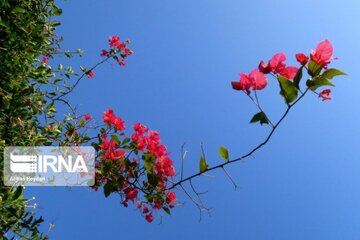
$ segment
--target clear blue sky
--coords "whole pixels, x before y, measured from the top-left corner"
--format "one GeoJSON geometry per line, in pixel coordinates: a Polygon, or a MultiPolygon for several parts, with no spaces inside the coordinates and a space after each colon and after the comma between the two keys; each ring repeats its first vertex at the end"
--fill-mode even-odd
{"type": "MultiPolygon", "coordinates": [[[[266,147],[255,153],[253,158],[227,168],[240,187],[236,192],[223,172],[212,172],[212,178],[200,178],[195,182],[199,190],[209,192],[203,196],[205,205],[212,208],[210,217],[205,213],[200,223],[198,210],[185,195],[178,193],[178,199],[185,204],[176,208],[170,217],[165,215],[159,225],[159,217],[150,225],[132,207],[123,208],[116,196],[105,199],[102,192],[96,193],[86,188],[28,188],[28,196],[36,195],[39,211],[47,221],[44,228],[54,219],[55,226],[50,235],[51,239],[180,239],[285,239],[360,239],[360,202],[359,93],[358,71],[360,50],[359,2],[354,0],[337,1],[333,0],[299,1],[274,0],[244,1],[233,0],[217,1],[152,1],[78,0],[59,2],[64,11],[59,32],[65,39],[63,49],[83,48],[86,56],[73,63],[89,67],[100,60],[99,51],[107,46],[107,38],[115,33],[124,40],[130,37],[135,54],[129,58],[125,68],[105,64],[95,72],[95,78],[83,80],[71,98],[81,112],[89,113],[99,120],[104,109],[111,108],[124,119],[128,127],[138,121],[160,132],[162,141],[168,146],[178,170],[180,165],[180,145],[187,143],[186,175],[198,171],[198,162],[203,142],[209,164],[214,165],[221,161],[216,151],[220,145],[226,146],[233,157],[240,156],[262,141],[269,127],[247,124],[256,110],[244,94],[232,90],[229,82],[238,80],[238,72],[250,72],[262,59],[266,61],[275,53],[282,51],[287,55],[289,64],[295,64],[294,53],[308,52],[326,37],[333,43],[338,60],[333,62],[332,66],[346,71],[350,76],[335,78],[331,101],[323,102],[311,93],[294,109],[266,147]]],[[[275,120],[286,106],[278,95],[277,83],[272,78],[269,87],[259,94],[268,115],[275,120]]]]}

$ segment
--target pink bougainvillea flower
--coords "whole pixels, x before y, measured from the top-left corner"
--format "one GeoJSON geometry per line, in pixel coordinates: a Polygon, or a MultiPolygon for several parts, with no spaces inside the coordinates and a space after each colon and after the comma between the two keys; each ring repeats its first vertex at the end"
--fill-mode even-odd
{"type": "MultiPolygon", "coordinates": [[[[111,139],[108,143],[109,148],[106,150],[105,151],[103,156],[102,157],[103,159],[107,159],[115,161],[120,159],[124,156],[126,152],[122,150],[115,150],[116,145],[114,141],[112,140],[111,139]]],[[[103,145],[99,146],[103,149],[105,146],[103,145]]]]}
{"type": "Polygon", "coordinates": [[[119,117],[115,117],[115,120],[114,118],[113,123],[116,129],[121,130],[125,130],[125,125],[123,120],[121,120],[123,119],[119,117]]]}
{"type": "Polygon", "coordinates": [[[157,209],[158,210],[162,208],[164,206],[155,199],[157,198],[154,198],[154,202],[152,207],[154,208],[152,209],[157,209]]]}
{"type": "Polygon", "coordinates": [[[87,121],[91,119],[91,115],[89,114],[85,114],[84,119],[87,121]]]}
{"type": "Polygon", "coordinates": [[[127,48],[125,48],[124,51],[124,57],[127,58],[125,57],[129,56],[133,54],[133,51],[127,48]]]}
{"type": "Polygon", "coordinates": [[[123,158],[123,156],[124,156],[126,152],[122,150],[117,150],[116,153],[116,158],[121,159],[119,158],[123,158]]]}
{"type": "Polygon", "coordinates": [[[113,110],[109,109],[108,109],[106,110],[105,111],[103,117],[103,122],[104,122],[108,124],[113,124],[115,120],[116,117],[114,113],[113,114],[113,110]]]}
{"type": "Polygon", "coordinates": [[[170,159],[166,157],[164,157],[160,159],[159,160],[155,165],[156,169],[159,173],[162,173],[166,175],[167,176],[174,176],[175,174],[175,170],[173,166],[173,161],[170,159]]]}
{"type": "Polygon", "coordinates": [[[255,90],[260,90],[266,87],[268,81],[263,73],[257,68],[252,71],[251,71],[249,75],[242,73],[240,75],[240,81],[238,82],[232,82],[232,85],[233,89],[246,91],[246,92],[249,96],[250,92],[250,88],[252,88],[255,90]]]}
{"type": "Polygon", "coordinates": [[[125,43],[121,42],[117,42],[119,43],[116,43],[116,47],[117,47],[119,51],[125,50],[126,48],[126,47],[125,43]]]}
{"type": "Polygon", "coordinates": [[[105,57],[109,56],[109,52],[107,50],[103,49],[103,51],[102,49],[100,55],[103,56],[107,56],[105,57]]]}
{"type": "Polygon", "coordinates": [[[252,83],[248,75],[244,73],[240,73],[240,78],[239,82],[231,82],[233,89],[238,90],[246,91],[248,95],[249,93],[250,95],[250,89],[252,85],[252,83]]]}
{"type": "Polygon", "coordinates": [[[309,59],[309,57],[302,53],[297,53],[296,56],[297,61],[303,66],[305,66],[307,63],[309,59]]]}
{"type": "Polygon", "coordinates": [[[332,58],[333,52],[333,47],[329,40],[325,39],[324,41],[320,42],[317,46],[315,51],[312,50],[310,53],[310,58],[317,64],[323,67],[330,63],[331,60],[335,58],[332,58]]]}
{"type": "Polygon", "coordinates": [[[173,192],[169,191],[166,196],[166,202],[169,203],[175,203],[176,201],[176,194],[173,192]]]}
{"type": "Polygon", "coordinates": [[[129,187],[123,190],[125,194],[125,201],[129,201],[129,200],[134,202],[136,200],[138,192],[138,190],[134,188],[129,187]]]}
{"type": "Polygon", "coordinates": [[[136,123],[133,127],[134,130],[140,134],[142,134],[148,131],[148,129],[140,123],[136,123]]]}
{"type": "Polygon", "coordinates": [[[268,82],[267,78],[265,76],[262,72],[260,72],[258,68],[257,68],[250,72],[249,77],[252,84],[253,89],[256,90],[260,90],[265,88],[268,82]]]}
{"type": "Polygon", "coordinates": [[[92,70],[88,72],[87,75],[88,78],[93,78],[94,76],[94,72],[92,70]]]}
{"type": "Polygon", "coordinates": [[[121,66],[125,66],[126,64],[127,63],[123,60],[118,60],[118,64],[121,66]]]}
{"type": "Polygon", "coordinates": [[[288,66],[290,67],[286,67],[282,72],[281,70],[280,75],[290,80],[291,80],[295,77],[298,70],[298,68],[293,66],[288,66]]]}
{"type": "Polygon", "coordinates": [[[323,90],[323,91],[319,93],[319,97],[321,97],[323,101],[327,100],[331,100],[331,98],[329,96],[331,92],[331,91],[330,89],[327,89],[323,90]]]}
{"type": "Polygon", "coordinates": [[[154,219],[154,216],[153,218],[152,213],[150,213],[146,215],[145,218],[147,222],[151,223],[154,219]]]}
{"type": "Polygon", "coordinates": [[[282,53],[277,53],[271,58],[268,65],[269,65],[270,71],[276,74],[282,72],[284,70],[286,66],[284,62],[286,60],[286,56],[282,53]]]}
{"type": "Polygon", "coordinates": [[[138,150],[143,151],[145,150],[146,144],[144,136],[143,136],[140,134],[133,133],[131,137],[133,141],[137,143],[137,146],[138,150]]]}
{"type": "Polygon", "coordinates": [[[149,211],[147,206],[145,205],[143,205],[142,208],[142,212],[145,214],[147,214],[149,211]]]}
{"type": "Polygon", "coordinates": [[[119,44],[120,38],[118,36],[114,35],[114,36],[109,37],[109,42],[110,46],[117,46],[119,44]]]}

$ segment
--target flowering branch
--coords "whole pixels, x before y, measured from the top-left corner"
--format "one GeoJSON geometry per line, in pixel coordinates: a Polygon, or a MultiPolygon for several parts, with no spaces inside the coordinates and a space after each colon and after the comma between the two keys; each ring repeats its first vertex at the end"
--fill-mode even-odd
{"type": "MultiPolygon", "coordinates": [[[[290,111],[310,90],[318,95],[323,101],[332,99],[329,97],[331,90],[327,88],[319,93],[315,92],[317,88],[324,86],[334,86],[330,80],[334,77],[339,75],[343,75],[346,73],[334,68],[329,69],[328,65],[332,60],[337,59],[332,57],[333,52],[333,48],[331,44],[327,39],[317,45],[316,51],[311,51],[309,57],[302,53],[296,54],[296,59],[301,66],[299,68],[292,66],[286,66],[284,62],[287,57],[282,53],[278,53],[273,56],[267,64],[261,61],[258,67],[248,74],[240,73],[240,82],[232,82],[233,89],[243,91],[251,100],[260,111],[254,115],[250,122],[251,123],[259,122],[261,124],[270,124],[271,130],[263,142],[259,144],[247,153],[240,157],[230,160],[228,150],[223,147],[219,148],[220,157],[226,161],[210,168],[206,161],[203,149],[200,158],[200,171],[185,178],[184,179],[182,171],[180,178],[181,179],[168,188],[170,190],[175,189],[179,186],[184,191],[186,191],[186,195],[190,195],[182,185],[188,181],[192,190],[199,198],[199,196],[192,183],[193,179],[211,171],[218,169],[222,169],[226,175],[234,185],[236,190],[237,185],[226,170],[224,166],[243,160],[252,155],[262,147],[267,144],[280,124],[281,124],[290,111]],[[257,90],[261,90],[265,88],[268,82],[265,74],[270,74],[277,78],[280,88],[280,94],[284,99],[287,107],[282,115],[275,124],[268,118],[261,106],[258,97],[257,90]],[[306,87],[304,91],[301,90],[299,85],[303,75],[303,69],[305,69],[310,77],[306,82],[306,87]],[[251,90],[254,90],[254,97],[251,96],[251,90]]],[[[194,204],[201,210],[204,205],[194,204]]]]}
{"type": "Polygon", "coordinates": [[[76,81],[70,88],[68,91],[58,96],[55,100],[59,99],[67,95],[73,91],[82,79],[86,76],[90,78],[94,77],[94,72],[93,72],[97,67],[101,65],[109,59],[111,58],[118,62],[119,66],[125,66],[125,61],[123,60],[132,54],[134,54],[132,50],[128,49],[126,44],[130,44],[130,40],[129,39],[124,42],[120,42],[120,40],[118,36],[113,36],[109,38],[109,40],[110,50],[108,51],[103,49],[100,55],[106,57],[106,58],[99,62],[89,69],[86,69],[82,67],[80,67],[83,73],[80,76],[76,81]]]}

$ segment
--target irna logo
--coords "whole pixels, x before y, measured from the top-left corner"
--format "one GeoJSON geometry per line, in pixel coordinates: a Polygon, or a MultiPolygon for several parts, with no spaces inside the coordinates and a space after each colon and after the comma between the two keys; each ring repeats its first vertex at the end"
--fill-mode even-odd
{"type": "Polygon", "coordinates": [[[35,146],[37,147],[5,147],[4,152],[4,183],[8,186],[18,186],[22,185],[29,186],[92,186],[95,181],[95,149],[92,147],[78,147],[80,146],[67,147],[35,146]]]}
{"type": "Polygon", "coordinates": [[[50,171],[57,173],[63,172],[65,171],[70,173],[81,172],[88,172],[88,169],[85,163],[83,156],[79,155],[74,159],[72,155],[65,157],[61,155],[15,155],[12,153],[10,153],[10,160],[11,158],[10,166],[10,170],[17,173],[21,172],[26,173],[33,172],[46,173],[50,171]]]}

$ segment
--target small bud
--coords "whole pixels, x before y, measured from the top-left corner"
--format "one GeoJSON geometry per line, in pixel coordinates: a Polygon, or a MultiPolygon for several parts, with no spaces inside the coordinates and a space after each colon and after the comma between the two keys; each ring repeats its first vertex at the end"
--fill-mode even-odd
{"type": "Polygon", "coordinates": [[[305,55],[306,54],[301,53],[297,53],[299,54],[296,54],[296,58],[299,63],[303,66],[306,65],[309,59],[310,58],[305,55]]]}
{"type": "Polygon", "coordinates": [[[260,72],[262,72],[264,74],[270,73],[270,71],[271,71],[269,66],[263,61],[262,60],[259,64],[258,68],[260,72]]]}

